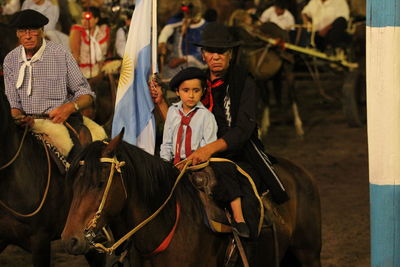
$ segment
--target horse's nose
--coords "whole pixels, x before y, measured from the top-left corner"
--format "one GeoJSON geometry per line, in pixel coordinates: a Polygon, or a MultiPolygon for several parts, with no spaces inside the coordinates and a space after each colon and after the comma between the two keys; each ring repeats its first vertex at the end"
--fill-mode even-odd
{"type": "Polygon", "coordinates": [[[85,254],[87,251],[86,241],[82,241],[75,237],[72,237],[66,241],[63,242],[64,246],[66,250],[69,254],[78,255],[85,254]]]}

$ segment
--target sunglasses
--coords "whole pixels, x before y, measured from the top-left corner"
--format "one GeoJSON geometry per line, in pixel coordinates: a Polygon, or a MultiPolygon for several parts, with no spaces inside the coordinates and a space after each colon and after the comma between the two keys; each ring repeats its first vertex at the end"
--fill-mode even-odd
{"type": "Polygon", "coordinates": [[[205,47],[202,49],[206,52],[211,53],[224,54],[232,48],[217,48],[205,47]]]}

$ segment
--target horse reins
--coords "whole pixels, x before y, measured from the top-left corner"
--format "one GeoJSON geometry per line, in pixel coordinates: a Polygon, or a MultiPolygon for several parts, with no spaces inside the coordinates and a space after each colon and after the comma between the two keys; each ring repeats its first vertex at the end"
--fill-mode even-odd
{"type": "MultiPolygon", "coordinates": [[[[117,170],[117,172],[121,173],[121,167],[125,165],[124,161],[119,162],[115,156],[112,158],[100,158],[100,162],[111,163],[111,167],[109,176],[107,182],[107,184],[102,197],[101,202],[97,211],[95,215],[89,223],[85,230],[85,231],[89,232],[91,229],[96,227],[98,218],[100,217],[106,202],[113,179],[114,174],[114,170],[117,170]]],[[[121,174],[121,179],[123,186],[125,194],[125,198],[127,198],[127,194],[123,181],[122,176],[121,174]]],[[[78,163],[82,166],[85,164],[83,160],[78,163]]]]}
{"type": "MultiPolygon", "coordinates": [[[[48,167],[47,182],[43,197],[39,205],[33,212],[26,214],[19,213],[8,206],[1,200],[0,201],[0,205],[15,216],[27,218],[27,217],[31,217],[37,214],[42,208],[47,197],[49,189],[51,178],[51,165],[49,151],[43,139],[42,141],[43,145],[45,149],[48,167]]],[[[13,163],[16,159],[20,153],[24,139],[25,139],[28,127],[26,126],[23,137],[17,152],[13,158],[13,159],[8,162],[8,163],[0,168],[0,170],[3,169],[13,163]]]]}
{"type": "MultiPolygon", "coordinates": [[[[158,215],[170,200],[178,184],[187,170],[197,170],[208,166],[209,162],[229,162],[235,165],[237,170],[248,179],[261,206],[260,213],[260,220],[258,230],[259,233],[261,230],[264,213],[262,201],[259,195],[255,185],[250,176],[234,162],[223,158],[210,158],[210,160],[194,166],[188,167],[193,162],[190,160],[183,160],[174,166],[185,164],[171,189],[169,195],[159,208],[152,214],[136,226],[130,231],[117,241],[110,247],[106,247],[101,243],[97,243],[91,240],[88,240],[98,251],[112,254],[119,246],[147,224],[158,215]]],[[[119,161],[115,156],[112,158],[100,158],[100,162],[111,163],[111,168],[106,187],[103,194],[99,208],[94,217],[90,220],[88,225],[85,229],[85,238],[87,238],[95,236],[93,229],[95,228],[103,210],[112,182],[114,174],[114,169],[121,173],[121,167],[125,165],[124,161],[119,161]]],[[[81,166],[85,165],[84,161],[80,161],[81,166]]]]}
{"type": "Polygon", "coordinates": [[[26,126],[20,143],[18,148],[15,154],[11,159],[10,161],[9,161],[4,165],[0,167],[0,170],[2,170],[8,167],[9,166],[16,160],[20,153],[25,139],[26,135],[28,131],[28,126],[26,126]]]}
{"type": "MultiPolygon", "coordinates": [[[[161,206],[152,214],[126,234],[116,242],[109,248],[100,243],[90,242],[94,247],[101,252],[112,254],[119,246],[147,224],[155,217],[159,214],[169,201],[173,194],[177,185],[181,179],[188,168],[188,166],[192,161],[187,161],[182,170],[176,180],[168,196],[161,206]]],[[[116,168],[117,163],[121,164],[123,162],[119,162],[116,157],[112,158],[100,158],[100,162],[107,162],[112,164],[106,188],[103,194],[102,200],[98,210],[93,219],[89,223],[84,232],[89,236],[92,234],[93,230],[97,223],[97,221],[101,214],[106,199],[109,192],[109,188],[111,185],[112,177],[116,168]]],[[[80,164],[82,165],[85,163],[81,160],[80,164]]]]}

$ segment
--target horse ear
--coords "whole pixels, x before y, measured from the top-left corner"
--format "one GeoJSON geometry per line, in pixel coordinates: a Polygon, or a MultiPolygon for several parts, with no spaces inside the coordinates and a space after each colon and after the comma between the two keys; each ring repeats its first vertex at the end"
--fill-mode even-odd
{"type": "Polygon", "coordinates": [[[104,150],[103,149],[102,156],[104,157],[111,156],[112,153],[122,141],[123,139],[125,128],[123,127],[119,134],[115,137],[109,142],[104,150]]]}

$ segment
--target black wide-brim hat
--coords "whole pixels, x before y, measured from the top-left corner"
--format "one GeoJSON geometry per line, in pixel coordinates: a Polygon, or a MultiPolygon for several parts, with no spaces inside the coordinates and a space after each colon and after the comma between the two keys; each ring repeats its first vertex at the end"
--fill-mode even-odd
{"type": "Polygon", "coordinates": [[[182,82],[187,81],[185,80],[197,79],[201,80],[206,81],[207,78],[206,73],[202,70],[196,67],[189,67],[182,70],[172,78],[169,84],[169,88],[172,90],[176,91],[182,82]]]}
{"type": "Polygon", "coordinates": [[[49,21],[49,19],[41,13],[31,9],[25,9],[27,10],[20,11],[14,14],[14,15],[11,20],[10,25],[11,27],[19,29],[37,29],[42,27],[46,25],[49,21]]]}
{"type": "Polygon", "coordinates": [[[221,48],[233,48],[238,46],[242,43],[235,39],[228,27],[222,24],[216,22],[212,22],[207,24],[201,34],[201,41],[198,43],[193,44],[200,47],[221,48]]]}

